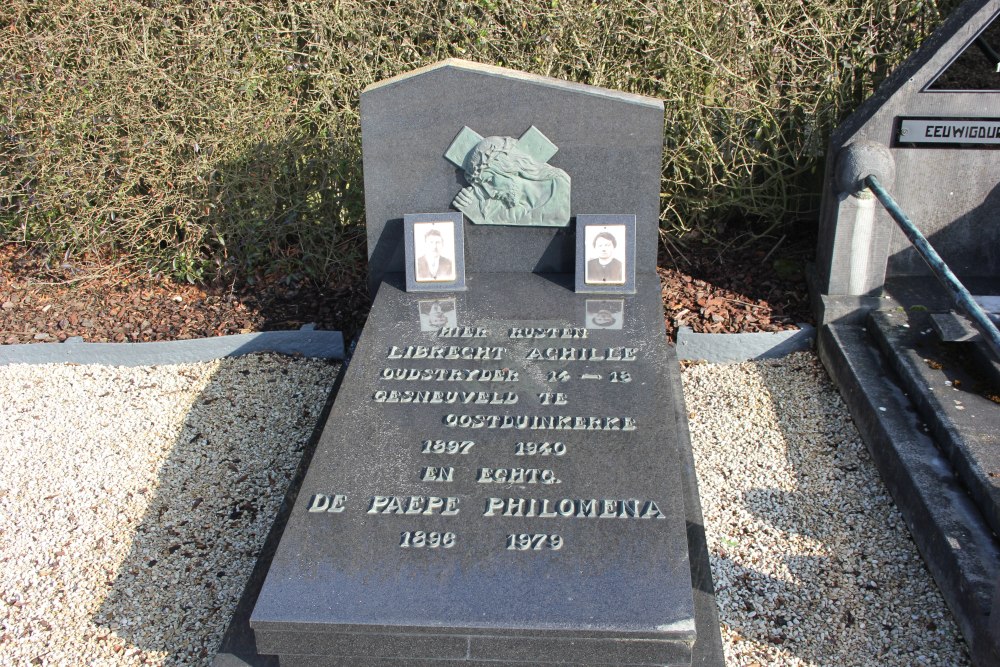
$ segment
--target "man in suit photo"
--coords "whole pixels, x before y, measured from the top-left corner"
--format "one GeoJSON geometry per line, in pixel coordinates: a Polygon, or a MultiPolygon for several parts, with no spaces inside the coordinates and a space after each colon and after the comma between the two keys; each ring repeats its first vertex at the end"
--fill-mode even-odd
{"type": "Polygon", "coordinates": [[[442,255],[442,251],[444,247],[444,239],[440,231],[432,227],[423,237],[423,247],[424,253],[417,258],[416,267],[416,280],[420,282],[448,282],[456,279],[454,266],[452,260],[442,255]]]}

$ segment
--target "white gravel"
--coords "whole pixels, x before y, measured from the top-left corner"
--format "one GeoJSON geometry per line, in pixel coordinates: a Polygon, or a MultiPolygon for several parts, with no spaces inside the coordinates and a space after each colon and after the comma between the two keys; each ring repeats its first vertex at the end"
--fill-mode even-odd
{"type": "MultiPolygon", "coordinates": [[[[57,365],[0,367],[0,665],[208,665],[339,367],[326,362],[255,356],[212,363],[145,368],[57,365]]],[[[812,353],[799,353],[778,361],[688,366],[683,375],[728,666],[968,665],[960,636],[835,391],[812,353]]]]}
{"type": "Polygon", "coordinates": [[[848,414],[847,408],[813,353],[798,353],[779,360],[726,365],[690,365],[682,375],[728,666],[802,666],[925,666],[958,667],[970,664],[960,634],[848,414]]]}
{"type": "Polygon", "coordinates": [[[169,665],[210,663],[285,491],[339,369],[328,362],[268,356],[251,356],[217,362],[174,366],[127,368],[76,365],[0,366],[0,665],[169,665]]]}

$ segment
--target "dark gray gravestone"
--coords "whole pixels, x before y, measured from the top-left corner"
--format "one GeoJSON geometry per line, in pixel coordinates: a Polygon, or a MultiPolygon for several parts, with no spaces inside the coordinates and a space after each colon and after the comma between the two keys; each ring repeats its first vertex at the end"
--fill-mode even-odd
{"type": "Polygon", "coordinates": [[[451,61],[365,92],[363,124],[373,273],[381,275],[377,297],[250,619],[259,653],[280,655],[280,665],[403,666],[437,667],[480,663],[498,666],[722,665],[721,646],[675,359],[665,342],[655,248],[662,107],[654,101],[451,61]],[[600,183],[587,159],[570,154],[560,166],[572,179],[573,214],[624,208],[637,212],[638,259],[635,295],[574,293],[573,228],[473,226],[466,222],[467,291],[451,293],[408,293],[396,249],[377,267],[378,248],[398,245],[390,226],[406,213],[444,211],[464,183],[443,154],[464,126],[488,135],[519,136],[534,124],[559,147],[554,164],[566,146],[603,145],[603,169],[622,164],[627,181],[606,173],[600,183]],[[604,144],[608,127],[620,136],[622,126],[636,133],[621,145],[604,144]],[[546,274],[531,271],[546,255],[554,258],[546,274]],[[584,113],[574,129],[581,107],[603,113],[599,121],[584,113]],[[395,154],[377,151],[395,142],[395,154]],[[541,111],[530,113],[537,94],[541,111]]]}
{"type": "Polygon", "coordinates": [[[624,299],[623,329],[600,331],[584,327],[585,312],[570,285],[532,274],[481,274],[469,277],[469,291],[454,297],[460,325],[455,338],[421,330],[420,300],[385,282],[330,418],[254,614],[259,650],[284,655],[302,651],[352,656],[622,664],[689,664],[695,626],[676,441],[662,408],[670,395],[658,289],[624,299]],[[520,536],[529,534],[534,543],[523,551],[520,536]],[[551,357],[588,356],[588,360],[547,360],[551,357]]]}
{"type": "MultiPolygon", "coordinates": [[[[403,271],[402,218],[406,213],[429,213],[445,211],[466,180],[460,169],[442,156],[464,126],[482,135],[519,137],[533,125],[559,148],[547,163],[568,173],[572,180],[571,213],[624,213],[637,215],[637,270],[655,271],[662,150],[663,106],[658,100],[457,60],[448,60],[374,85],[360,95],[370,282],[374,294],[385,273],[403,271]]],[[[572,227],[508,227],[469,225],[466,230],[467,268],[470,272],[515,272],[572,273],[575,267],[572,227]]]]}

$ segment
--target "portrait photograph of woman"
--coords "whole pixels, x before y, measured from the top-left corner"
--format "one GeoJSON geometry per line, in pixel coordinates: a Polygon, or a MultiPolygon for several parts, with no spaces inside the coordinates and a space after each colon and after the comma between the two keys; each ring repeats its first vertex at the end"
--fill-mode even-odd
{"type": "Polygon", "coordinates": [[[586,249],[585,282],[589,284],[604,284],[623,285],[625,281],[625,256],[624,249],[625,225],[591,225],[586,228],[586,249]]]}

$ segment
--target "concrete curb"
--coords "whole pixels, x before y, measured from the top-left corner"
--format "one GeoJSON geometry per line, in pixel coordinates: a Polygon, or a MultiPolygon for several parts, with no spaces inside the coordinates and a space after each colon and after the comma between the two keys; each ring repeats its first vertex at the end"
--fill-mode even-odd
{"type": "Polygon", "coordinates": [[[701,360],[713,363],[737,363],[754,359],[779,358],[795,352],[810,350],[814,348],[817,330],[811,325],[801,324],[799,330],[795,330],[770,333],[708,334],[694,333],[690,327],[680,327],[677,334],[676,351],[679,360],[701,360]]]}
{"type": "Polygon", "coordinates": [[[345,352],[343,336],[340,331],[317,331],[309,324],[296,331],[276,331],[198,339],[145,343],[85,343],[79,338],[71,338],[60,344],[27,344],[0,346],[0,365],[21,364],[74,363],[120,366],[142,366],[195,363],[262,352],[271,352],[293,356],[344,360],[345,352]]]}
{"type": "Polygon", "coordinates": [[[995,537],[948,460],[930,435],[925,433],[922,419],[903,390],[892,381],[893,372],[889,364],[875,348],[865,326],[828,324],[822,328],[818,351],[820,359],[837,386],[884,482],[907,525],[909,531],[968,645],[973,665],[997,665],[1000,654],[992,640],[991,619],[995,586],[1000,568],[1000,550],[995,537]]]}

